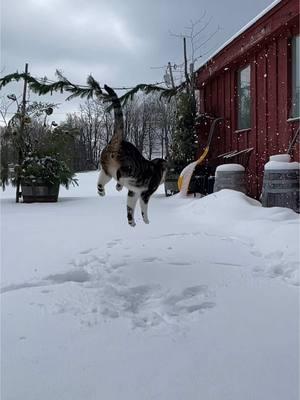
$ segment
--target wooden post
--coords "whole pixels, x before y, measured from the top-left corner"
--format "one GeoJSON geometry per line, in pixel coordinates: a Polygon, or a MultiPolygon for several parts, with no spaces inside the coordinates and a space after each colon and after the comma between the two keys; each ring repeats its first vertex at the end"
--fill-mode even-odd
{"type": "MultiPolygon", "coordinates": [[[[22,164],[23,160],[23,149],[22,149],[24,141],[24,128],[25,124],[26,104],[27,80],[28,68],[28,63],[26,63],[25,66],[25,74],[23,90],[22,103],[21,114],[20,125],[18,143],[19,143],[18,156],[18,163],[19,167],[22,164]]],[[[19,203],[20,191],[20,179],[18,175],[17,179],[16,196],[16,203],[19,203]]]]}

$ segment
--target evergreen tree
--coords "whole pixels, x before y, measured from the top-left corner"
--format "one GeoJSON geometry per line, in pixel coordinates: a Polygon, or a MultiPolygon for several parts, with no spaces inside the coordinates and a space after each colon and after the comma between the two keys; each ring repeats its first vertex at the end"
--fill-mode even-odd
{"type": "Polygon", "coordinates": [[[195,124],[196,108],[195,101],[193,95],[189,92],[180,92],[177,97],[177,104],[176,127],[173,139],[173,143],[171,149],[171,158],[174,163],[180,165],[186,165],[191,162],[195,160],[195,156],[197,148],[195,141],[195,124]]]}

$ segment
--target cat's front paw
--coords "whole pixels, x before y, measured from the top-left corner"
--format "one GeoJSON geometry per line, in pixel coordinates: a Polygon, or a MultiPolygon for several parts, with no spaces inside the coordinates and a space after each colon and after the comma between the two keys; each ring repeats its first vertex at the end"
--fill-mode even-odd
{"type": "Polygon", "coordinates": [[[146,217],[142,211],[142,217],[145,224],[149,224],[150,222],[147,216],[146,217]]]}
{"type": "Polygon", "coordinates": [[[98,185],[98,194],[101,196],[105,196],[105,191],[103,185],[99,184],[98,185]]]}
{"type": "Polygon", "coordinates": [[[120,183],[117,183],[116,185],[116,189],[117,191],[121,191],[123,187],[120,183]]]}
{"type": "Polygon", "coordinates": [[[128,220],[128,224],[132,227],[135,227],[136,225],[135,221],[134,220],[130,220],[129,222],[128,220]]]}

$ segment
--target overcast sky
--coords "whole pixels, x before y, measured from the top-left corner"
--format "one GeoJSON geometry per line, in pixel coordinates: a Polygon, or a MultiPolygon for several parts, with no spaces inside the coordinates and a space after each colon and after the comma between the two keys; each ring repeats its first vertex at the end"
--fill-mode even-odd
{"type": "MultiPolygon", "coordinates": [[[[54,73],[57,68],[75,83],[85,84],[87,75],[91,73],[101,85],[105,83],[113,87],[130,86],[140,83],[154,83],[163,81],[164,69],[155,67],[163,67],[169,61],[178,65],[183,62],[182,39],[174,36],[169,33],[186,34],[190,31],[185,28],[202,18],[201,22],[195,28],[196,33],[208,23],[207,27],[197,38],[196,47],[206,41],[220,26],[220,30],[197,51],[198,65],[209,55],[272,2],[271,0],[159,0],[1,0],[1,76],[17,71],[23,72],[25,63],[29,62],[29,69],[32,76],[55,79],[54,73]]],[[[78,110],[78,101],[64,103],[63,97],[54,96],[55,101],[63,102],[54,118],[61,120],[65,112],[78,110]]],[[[13,92],[21,92],[21,86],[10,85],[0,95],[13,92]]],[[[180,72],[176,72],[175,76],[180,80],[180,72]]],[[[45,102],[53,99],[42,97],[45,102]]]]}

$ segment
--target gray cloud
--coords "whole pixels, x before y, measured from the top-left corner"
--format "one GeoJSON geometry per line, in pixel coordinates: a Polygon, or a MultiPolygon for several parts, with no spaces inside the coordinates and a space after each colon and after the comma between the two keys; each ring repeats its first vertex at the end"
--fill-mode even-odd
{"type": "MultiPolygon", "coordinates": [[[[157,0],[148,1],[144,0],[88,0],[2,0],[1,37],[1,75],[23,70],[25,62],[29,63],[31,74],[35,76],[47,76],[53,79],[55,70],[60,68],[73,82],[84,83],[88,74],[92,73],[99,82],[115,86],[132,85],[142,82],[153,82],[162,81],[164,70],[150,68],[154,66],[163,66],[169,61],[179,64],[183,61],[182,40],[171,36],[169,32],[186,33],[185,27],[189,25],[191,20],[196,21],[206,11],[205,21],[212,18],[202,41],[220,25],[221,29],[201,50],[205,52],[213,51],[257,14],[270,4],[272,0],[257,0],[241,2],[237,0],[229,0],[225,2],[214,0],[172,0],[167,1],[157,0]]],[[[181,74],[175,74],[179,79],[181,74]]]]}

